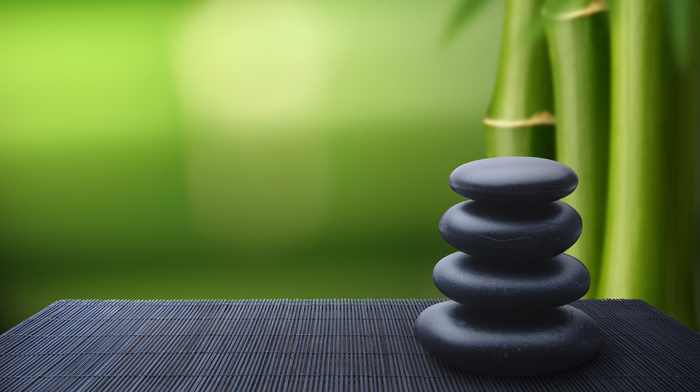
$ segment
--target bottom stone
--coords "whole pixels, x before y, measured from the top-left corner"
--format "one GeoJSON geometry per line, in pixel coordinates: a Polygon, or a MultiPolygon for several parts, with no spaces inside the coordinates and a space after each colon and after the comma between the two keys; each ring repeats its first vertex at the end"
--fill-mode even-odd
{"type": "Polygon", "coordinates": [[[585,313],[568,305],[536,312],[506,313],[468,308],[453,301],[446,301],[427,308],[417,318],[414,328],[416,337],[426,352],[447,364],[472,371],[500,375],[520,376],[541,374],[561,370],[581,364],[591,358],[598,350],[601,337],[595,321],[585,313]]]}

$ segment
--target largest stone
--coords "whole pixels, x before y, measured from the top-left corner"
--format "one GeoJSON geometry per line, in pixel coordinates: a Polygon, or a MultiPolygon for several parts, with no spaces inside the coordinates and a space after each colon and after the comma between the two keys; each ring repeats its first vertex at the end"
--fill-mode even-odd
{"type": "Polygon", "coordinates": [[[423,311],[416,321],[414,328],[416,337],[421,345],[429,354],[450,365],[472,371],[497,375],[517,376],[543,374],[565,369],[583,363],[592,357],[599,348],[601,337],[594,320],[583,312],[569,305],[538,312],[501,314],[462,306],[453,301],[447,301],[432,306],[423,311]]]}

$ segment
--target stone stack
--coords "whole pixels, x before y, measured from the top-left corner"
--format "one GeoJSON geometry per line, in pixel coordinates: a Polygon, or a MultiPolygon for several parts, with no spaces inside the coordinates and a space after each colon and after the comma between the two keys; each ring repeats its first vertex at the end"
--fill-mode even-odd
{"type": "Polygon", "coordinates": [[[428,353],[451,365],[473,371],[501,375],[534,375],[565,369],[585,362],[597,352],[600,342],[600,334],[595,321],[583,312],[567,304],[580,298],[589,290],[590,274],[581,261],[562,253],[577,241],[581,233],[582,223],[580,216],[572,207],[558,200],[573,192],[578,184],[578,178],[574,171],[565,165],[548,159],[525,157],[503,157],[474,161],[458,167],[450,176],[450,185],[455,192],[471,200],[456,204],[444,214],[440,222],[440,231],[445,241],[460,251],[443,258],[434,268],[433,279],[438,289],[451,300],[429,307],[416,320],[415,333],[419,342],[428,353]]]}

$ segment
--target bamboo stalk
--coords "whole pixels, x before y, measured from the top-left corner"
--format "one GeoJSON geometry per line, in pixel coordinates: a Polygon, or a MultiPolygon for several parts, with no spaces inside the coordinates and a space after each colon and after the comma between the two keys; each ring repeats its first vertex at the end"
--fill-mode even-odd
{"type": "MultiPolygon", "coordinates": [[[[665,0],[616,0],[610,14],[611,44],[612,53],[611,62],[612,71],[610,175],[607,218],[600,295],[605,297],[640,298],[663,310],[666,304],[668,280],[677,273],[671,265],[681,261],[669,262],[669,248],[675,245],[668,234],[676,222],[673,216],[679,212],[674,204],[673,189],[676,164],[670,163],[676,154],[674,141],[678,136],[671,106],[674,98],[673,67],[665,17],[665,0]]],[[[671,315],[687,322],[686,318],[677,313],[671,315]]]]}
{"type": "Polygon", "coordinates": [[[693,292],[694,281],[693,276],[694,271],[696,230],[694,208],[694,202],[697,183],[697,152],[700,91],[700,25],[697,18],[700,14],[700,2],[693,0],[676,0],[672,7],[681,7],[680,12],[675,12],[671,23],[687,27],[675,32],[681,36],[675,37],[675,52],[673,57],[674,67],[672,130],[673,157],[671,173],[673,196],[672,204],[673,208],[672,220],[668,234],[669,244],[667,262],[665,311],[687,325],[696,328],[699,324],[697,318],[698,313],[695,308],[697,299],[693,292]]]}
{"type": "Polygon", "coordinates": [[[610,89],[609,70],[609,41],[608,18],[605,5],[599,0],[580,0],[564,2],[557,0],[548,0],[543,13],[547,20],[546,29],[552,69],[555,103],[557,109],[556,148],[557,160],[573,168],[579,176],[579,185],[576,191],[564,200],[577,210],[582,217],[584,223],[582,235],[575,245],[567,251],[586,265],[591,275],[591,287],[586,297],[595,297],[599,280],[605,224],[605,202],[607,185],[610,89]]]}
{"type": "Polygon", "coordinates": [[[488,157],[503,156],[533,156],[554,158],[554,133],[553,102],[550,69],[545,36],[541,36],[527,41],[522,39],[539,17],[544,0],[507,0],[503,34],[497,81],[485,124],[487,151],[488,157]]]}

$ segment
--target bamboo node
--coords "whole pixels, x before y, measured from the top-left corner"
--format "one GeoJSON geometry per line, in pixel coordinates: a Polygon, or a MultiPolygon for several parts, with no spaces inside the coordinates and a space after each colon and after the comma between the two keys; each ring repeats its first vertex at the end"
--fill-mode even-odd
{"type": "Polygon", "coordinates": [[[527,119],[515,120],[504,120],[485,118],[483,121],[484,124],[489,126],[501,128],[519,128],[550,125],[556,125],[556,118],[548,111],[544,110],[536,113],[531,117],[527,119]]]}
{"type": "Polygon", "coordinates": [[[597,13],[604,12],[608,10],[605,0],[593,0],[587,7],[582,9],[565,13],[557,16],[556,19],[561,21],[566,20],[570,20],[584,17],[593,15],[597,13]]]}

